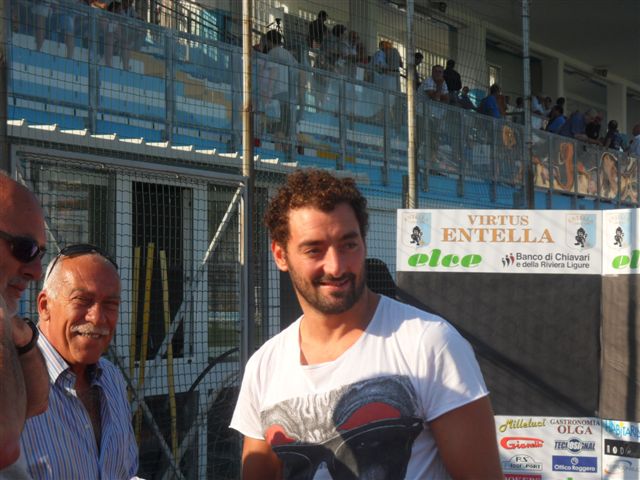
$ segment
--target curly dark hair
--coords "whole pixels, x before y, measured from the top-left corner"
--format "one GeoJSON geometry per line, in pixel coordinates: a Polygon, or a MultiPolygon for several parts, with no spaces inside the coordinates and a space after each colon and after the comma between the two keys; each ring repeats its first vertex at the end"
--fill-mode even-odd
{"type": "Polygon", "coordinates": [[[289,175],[285,184],[279,188],[278,192],[270,201],[264,218],[264,222],[270,232],[272,240],[285,247],[289,239],[289,210],[305,207],[311,207],[319,209],[324,212],[332,212],[340,203],[348,203],[353,209],[359,224],[361,236],[365,239],[368,228],[367,200],[358,189],[353,178],[338,178],[326,171],[315,169],[303,169],[289,175]]]}

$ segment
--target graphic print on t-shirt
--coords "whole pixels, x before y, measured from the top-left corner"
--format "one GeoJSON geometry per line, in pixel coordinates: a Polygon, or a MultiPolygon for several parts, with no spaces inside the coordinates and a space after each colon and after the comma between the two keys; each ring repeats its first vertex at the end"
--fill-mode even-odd
{"type": "Polygon", "coordinates": [[[394,375],[377,377],[353,383],[325,393],[290,399],[279,403],[262,412],[261,419],[266,439],[283,463],[285,480],[310,480],[321,477],[336,480],[364,479],[369,480],[399,480],[405,476],[414,440],[423,429],[423,422],[419,414],[416,391],[407,376],[394,375]]]}

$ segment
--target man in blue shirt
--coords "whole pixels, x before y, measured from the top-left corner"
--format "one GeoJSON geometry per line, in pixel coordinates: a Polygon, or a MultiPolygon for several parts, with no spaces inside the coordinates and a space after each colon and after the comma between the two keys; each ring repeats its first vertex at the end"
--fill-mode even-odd
{"type": "Polygon", "coordinates": [[[63,249],[50,264],[45,277],[44,287],[37,299],[40,335],[38,344],[46,360],[51,387],[47,412],[27,421],[21,439],[30,474],[35,479],[127,479],[135,477],[138,466],[138,451],[131,423],[131,416],[123,377],[114,365],[102,357],[114,334],[119,312],[121,285],[115,262],[96,247],[89,245],[72,245],[63,249]]]}
{"type": "Polygon", "coordinates": [[[584,114],[579,111],[573,112],[569,118],[558,130],[558,134],[567,137],[593,144],[600,144],[599,140],[589,138],[586,133],[586,125],[593,122],[597,115],[597,112],[593,109],[589,109],[584,114]]]}
{"type": "Polygon", "coordinates": [[[549,114],[549,120],[545,129],[547,131],[553,133],[557,133],[565,122],[566,118],[563,114],[563,108],[558,105],[554,105],[551,110],[549,114]]]}
{"type": "Polygon", "coordinates": [[[501,118],[501,113],[497,102],[497,98],[500,93],[500,88],[497,84],[493,84],[490,88],[488,96],[483,99],[478,109],[480,113],[491,116],[495,118],[501,118]]]}

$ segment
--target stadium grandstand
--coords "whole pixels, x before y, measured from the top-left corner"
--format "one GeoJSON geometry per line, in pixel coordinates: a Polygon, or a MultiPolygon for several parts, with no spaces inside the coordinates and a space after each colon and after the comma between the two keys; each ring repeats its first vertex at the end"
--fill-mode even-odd
{"type": "MultiPolygon", "coordinates": [[[[637,35],[640,4],[634,0],[578,2],[542,0],[522,1],[476,0],[253,0],[250,38],[243,37],[243,2],[231,0],[128,0],[105,2],[78,0],[3,0],[0,63],[7,92],[0,88],[1,139],[9,148],[0,165],[37,194],[46,212],[48,243],[45,263],[65,245],[82,242],[103,246],[118,261],[124,291],[117,334],[109,354],[127,380],[140,456],[140,477],[151,479],[239,478],[240,439],[228,426],[244,363],[253,350],[296,318],[298,309],[292,287],[270,260],[269,239],[261,220],[267,201],[289,172],[311,165],[354,177],[370,203],[369,257],[383,261],[395,277],[396,210],[402,207],[591,210],[638,207],[640,120],[640,70],[637,35]],[[243,41],[251,43],[251,91],[243,92],[243,41]],[[567,127],[553,133],[554,105],[560,106],[567,127]],[[243,116],[243,100],[251,99],[251,126],[243,116]],[[253,133],[249,146],[243,139],[245,129],[253,133]],[[618,129],[607,129],[613,119],[618,129]]],[[[21,312],[35,318],[36,286],[22,299],[21,312]]]]}

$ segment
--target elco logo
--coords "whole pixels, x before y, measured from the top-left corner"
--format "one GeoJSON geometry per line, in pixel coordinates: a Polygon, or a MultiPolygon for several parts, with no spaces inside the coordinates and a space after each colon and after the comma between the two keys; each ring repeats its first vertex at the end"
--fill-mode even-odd
{"type": "Polygon", "coordinates": [[[464,268],[473,268],[478,266],[482,261],[482,257],[477,254],[468,254],[461,257],[456,254],[445,254],[443,257],[441,249],[434,249],[429,253],[418,253],[411,255],[408,259],[408,265],[412,267],[432,267],[432,268],[440,266],[450,268],[460,266],[464,268]]]}
{"type": "Polygon", "coordinates": [[[620,255],[615,257],[612,262],[612,267],[616,269],[624,269],[628,268],[633,269],[638,269],[640,264],[640,250],[633,250],[630,257],[627,255],[620,255]]]}

